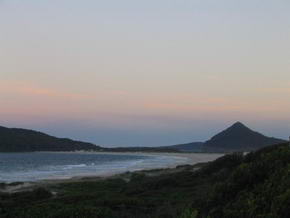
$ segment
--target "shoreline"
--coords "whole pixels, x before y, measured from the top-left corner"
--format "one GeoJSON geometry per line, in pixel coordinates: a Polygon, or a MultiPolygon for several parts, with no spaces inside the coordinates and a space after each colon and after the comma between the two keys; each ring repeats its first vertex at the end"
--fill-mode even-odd
{"type": "MultiPolygon", "coordinates": [[[[202,162],[206,162],[215,160],[216,159],[225,155],[225,153],[197,153],[191,152],[193,153],[179,152],[145,152],[139,151],[135,152],[129,151],[131,152],[110,152],[106,151],[104,152],[84,151],[63,152],[53,152],[47,151],[49,152],[35,152],[38,153],[48,153],[59,154],[57,153],[64,154],[93,154],[114,155],[127,155],[154,156],[161,156],[170,157],[183,158],[187,159],[187,163],[183,163],[186,164],[190,164],[190,165],[202,162]]],[[[170,167],[170,165],[165,167],[166,168],[174,167],[178,166],[173,163],[170,167]]]]}
{"type": "MultiPolygon", "coordinates": [[[[75,153],[88,154],[99,154],[122,155],[132,155],[155,156],[159,156],[178,158],[185,159],[181,162],[177,162],[170,163],[163,167],[147,167],[139,169],[133,170],[127,170],[115,172],[109,172],[98,175],[99,174],[90,173],[86,175],[77,175],[63,178],[57,177],[50,179],[44,179],[33,181],[23,181],[8,183],[3,182],[4,186],[0,187],[0,192],[12,193],[25,191],[29,191],[39,187],[46,187],[59,184],[65,183],[69,183],[91,181],[97,181],[104,180],[112,178],[123,178],[127,174],[129,175],[135,173],[147,173],[154,176],[166,173],[172,173],[180,170],[184,167],[189,166],[194,167],[194,165],[213,161],[225,154],[201,153],[163,153],[155,152],[157,153],[137,152],[77,152],[75,153]]],[[[58,152],[44,152],[47,153],[60,153],[58,152]]],[[[63,153],[72,153],[70,152],[60,152],[63,153]]]]}
{"type": "MultiPolygon", "coordinates": [[[[126,173],[130,173],[155,170],[165,170],[174,169],[179,166],[188,165],[192,166],[196,164],[205,163],[213,161],[225,155],[226,154],[214,153],[202,153],[202,158],[200,153],[160,153],[156,152],[152,153],[142,152],[84,152],[90,154],[99,154],[122,155],[133,155],[148,156],[152,156],[180,158],[184,159],[184,162],[173,162],[163,167],[146,167],[134,170],[126,170],[118,172],[110,172],[104,173],[99,175],[91,173],[81,175],[77,175],[66,178],[62,178],[44,179],[33,182],[51,182],[75,180],[79,180],[88,179],[92,178],[92,179],[96,178],[100,179],[102,178],[104,179],[120,175],[126,173]]],[[[84,154],[81,152],[75,152],[77,153],[84,154]]]]}

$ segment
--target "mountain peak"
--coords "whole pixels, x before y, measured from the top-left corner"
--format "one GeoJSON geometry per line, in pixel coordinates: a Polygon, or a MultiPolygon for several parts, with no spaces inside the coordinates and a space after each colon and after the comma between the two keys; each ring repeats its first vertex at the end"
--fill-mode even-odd
{"type": "Polygon", "coordinates": [[[246,128],[244,127],[249,128],[245,126],[242,122],[238,121],[237,122],[233,124],[230,128],[232,127],[239,128],[246,128]]]}
{"type": "Polygon", "coordinates": [[[228,128],[218,134],[214,136],[208,141],[205,144],[206,147],[210,147],[219,148],[225,150],[252,150],[265,146],[280,143],[284,142],[283,141],[283,140],[272,138],[265,136],[260,133],[254,131],[249,128],[242,123],[238,121],[228,128]]]}
{"type": "MultiPolygon", "coordinates": [[[[240,123],[239,121],[235,123],[220,133],[224,135],[239,134],[237,135],[243,134],[245,137],[248,133],[249,134],[257,133],[245,125],[241,122],[240,123]]],[[[220,135],[219,133],[218,135],[220,135]]]]}

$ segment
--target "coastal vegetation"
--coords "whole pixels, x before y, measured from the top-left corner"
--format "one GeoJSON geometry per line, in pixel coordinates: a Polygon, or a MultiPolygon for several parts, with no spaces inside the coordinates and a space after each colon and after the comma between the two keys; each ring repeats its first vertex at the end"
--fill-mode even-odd
{"type": "Polygon", "coordinates": [[[185,166],[179,167],[174,170],[164,170],[144,171],[132,173],[127,173],[107,179],[92,180],[88,179],[76,182],[66,182],[39,187],[34,190],[16,193],[0,193],[0,217],[9,218],[107,218],[199,218],[266,217],[272,218],[287,217],[290,212],[290,149],[286,143],[270,146],[248,154],[236,153],[226,155],[210,163],[193,166],[185,166]]]}

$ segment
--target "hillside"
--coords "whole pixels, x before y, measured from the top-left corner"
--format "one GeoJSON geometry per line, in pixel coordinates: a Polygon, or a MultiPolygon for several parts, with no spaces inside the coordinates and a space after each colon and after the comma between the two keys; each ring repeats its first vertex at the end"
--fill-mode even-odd
{"type": "Polygon", "coordinates": [[[70,182],[46,187],[20,193],[9,194],[0,192],[0,216],[4,218],[71,218],[75,217],[94,218],[98,217],[107,218],[159,218],[163,217],[170,218],[234,218],[257,217],[282,218],[289,217],[290,211],[290,149],[287,143],[264,148],[246,155],[236,153],[224,156],[210,163],[191,166],[178,167],[173,170],[156,170],[125,174],[105,180],[70,182]],[[156,176],[151,175],[157,172],[156,176]],[[57,194],[52,196],[52,192],[57,194]]]}
{"type": "Polygon", "coordinates": [[[237,122],[225,130],[219,133],[214,136],[209,140],[205,142],[194,142],[186,144],[175,145],[166,147],[170,148],[175,149],[182,152],[224,152],[247,151],[253,151],[266,146],[273,145],[286,142],[284,140],[265,136],[262,134],[254,131],[244,125],[240,122],[237,122]]]}
{"type": "Polygon", "coordinates": [[[181,144],[170,146],[167,147],[173,149],[183,152],[201,152],[203,151],[203,147],[204,143],[202,142],[193,142],[191,143],[181,144]]]}
{"type": "Polygon", "coordinates": [[[58,138],[36,131],[23,129],[11,128],[0,127],[0,152],[22,152],[45,151],[64,151],[87,150],[100,150],[101,148],[93,144],[67,139],[58,138]]]}
{"type": "Polygon", "coordinates": [[[202,142],[195,142],[170,146],[150,147],[126,147],[106,148],[94,145],[94,144],[77,141],[69,139],[57,138],[37,131],[22,129],[0,127],[0,152],[21,152],[44,151],[63,151],[90,150],[112,152],[221,152],[244,151],[252,151],[267,146],[285,142],[284,140],[268,137],[261,134],[250,129],[240,122],[238,122],[220,133],[214,136],[209,140],[204,143],[202,142]]]}
{"type": "Polygon", "coordinates": [[[146,152],[150,153],[159,152],[164,152],[169,153],[176,152],[180,152],[180,150],[172,147],[117,147],[115,148],[103,148],[104,151],[111,152],[146,152]]]}
{"type": "Polygon", "coordinates": [[[235,124],[218,134],[214,136],[209,140],[205,142],[204,147],[204,151],[247,151],[256,150],[263,147],[267,146],[282,143],[286,141],[279,139],[265,136],[260,133],[254,131],[244,125],[240,122],[236,122],[235,124]]]}

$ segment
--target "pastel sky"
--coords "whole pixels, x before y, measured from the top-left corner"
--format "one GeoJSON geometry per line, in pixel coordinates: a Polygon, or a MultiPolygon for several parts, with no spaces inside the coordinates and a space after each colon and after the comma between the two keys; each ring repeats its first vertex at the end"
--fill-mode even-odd
{"type": "Polygon", "coordinates": [[[107,146],[156,145],[164,145],[204,140],[236,121],[241,121],[259,131],[271,136],[287,138],[290,133],[290,0],[173,0],[102,0],[0,0],[0,126],[29,128],[47,132],[53,135],[88,141],[107,146]]]}

